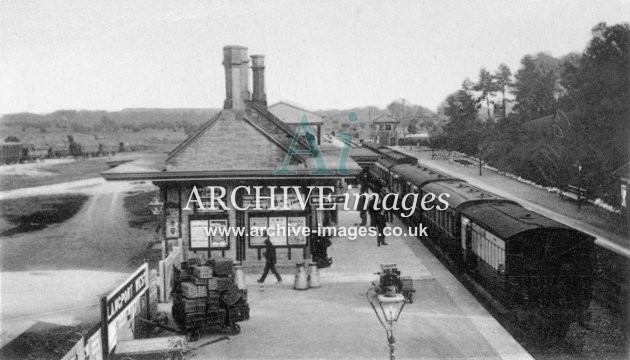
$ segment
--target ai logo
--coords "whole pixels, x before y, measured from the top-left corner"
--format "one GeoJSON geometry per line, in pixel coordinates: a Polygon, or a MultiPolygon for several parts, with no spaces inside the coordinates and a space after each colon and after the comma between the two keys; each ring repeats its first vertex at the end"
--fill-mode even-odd
{"type": "MultiPolygon", "coordinates": [[[[297,128],[291,143],[289,150],[281,168],[274,172],[275,175],[295,175],[297,172],[288,168],[290,161],[292,155],[313,155],[317,168],[309,173],[313,175],[334,175],[336,171],[328,169],[323,158],[311,125],[306,115],[304,115],[301,120],[297,128]],[[303,132],[310,149],[297,149],[295,148],[302,133],[303,132]]],[[[339,133],[334,136],[343,141],[343,148],[339,160],[337,172],[342,175],[347,175],[353,172],[347,169],[347,162],[351,146],[352,134],[346,133],[339,133]]],[[[346,118],[352,123],[359,121],[359,115],[355,112],[350,112],[346,118]]]]}

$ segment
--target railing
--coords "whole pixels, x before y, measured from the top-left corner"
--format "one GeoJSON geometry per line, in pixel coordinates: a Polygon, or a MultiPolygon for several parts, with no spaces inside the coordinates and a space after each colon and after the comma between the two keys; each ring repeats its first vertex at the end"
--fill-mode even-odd
{"type": "Polygon", "coordinates": [[[159,261],[158,268],[158,276],[159,298],[160,302],[170,302],[170,298],[173,281],[173,266],[181,262],[182,260],[182,240],[178,239],[178,246],[173,248],[170,254],[163,260],[159,261]]]}

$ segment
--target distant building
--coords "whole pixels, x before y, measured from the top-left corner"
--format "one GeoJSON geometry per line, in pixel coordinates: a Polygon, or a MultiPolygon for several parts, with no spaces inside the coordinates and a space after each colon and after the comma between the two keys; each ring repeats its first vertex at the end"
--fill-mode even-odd
{"type": "Polygon", "coordinates": [[[323,130],[324,116],[308,110],[299,105],[291,103],[285,101],[281,101],[273,105],[268,106],[268,110],[274,115],[285,123],[295,125],[299,124],[304,115],[307,117],[316,135],[318,144],[321,144],[323,130]]]}
{"type": "Polygon", "coordinates": [[[381,145],[386,146],[398,145],[398,127],[399,121],[391,116],[387,114],[383,114],[374,119],[371,125],[372,127],[373,141],[381,145]]]}

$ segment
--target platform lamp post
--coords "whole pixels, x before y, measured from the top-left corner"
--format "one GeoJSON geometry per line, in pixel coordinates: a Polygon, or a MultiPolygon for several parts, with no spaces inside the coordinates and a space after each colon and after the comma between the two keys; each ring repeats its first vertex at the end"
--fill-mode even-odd
{"type": "Polygon", "coordinates": [[[161,240],[162,250],[162,260],[166,259],[166,243],[165,239],[160,239],[161,229],[161,220],[160,216],[162,213],[163,206],[163,202],[160,202],[156,196],[148,205],[150,210],[152,214],[156,217],[157,221],[155,232],[157,234],[155,235],[157,240],[161,240]]]}
{"type": "Polygon", "coordinates": [[[403,295],[394,291],[390,291],[384,294],[377,294],[375,288],[368,290],[367,297],[382,326],[385,329],[390,350],[390,360],[395,360],[395,339],[393,335],[393,326],[397,321],[404,307],[406,300],[403,295]]]}

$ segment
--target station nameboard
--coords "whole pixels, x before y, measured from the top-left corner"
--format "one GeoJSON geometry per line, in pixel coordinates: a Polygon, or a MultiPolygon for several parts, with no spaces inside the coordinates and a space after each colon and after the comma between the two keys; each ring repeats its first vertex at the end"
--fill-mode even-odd
{"type": "Polygon", "coordinates": [[[137,302],[140,297],[147,292],[149,287],[148,278],[148,262],[141,266],[122,284],[109,294],[103,297],[101,302],[103,309],[101,310],[103,315],[102,321],[107,340],[102,342],[108,346],[103,349],[106,354],[115,347],[120,337],[118,332],[133,329],[133,321],[136,311],[137,302]]]}

